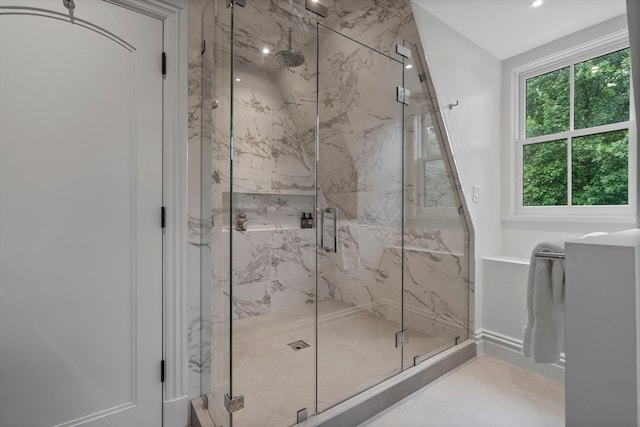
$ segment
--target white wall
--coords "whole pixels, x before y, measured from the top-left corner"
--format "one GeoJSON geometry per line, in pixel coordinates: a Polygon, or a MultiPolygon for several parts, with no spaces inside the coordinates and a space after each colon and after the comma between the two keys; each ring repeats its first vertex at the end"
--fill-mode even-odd
{"type": "Polygon", "coordinates": [[[536,364],[521,355],[522,329],[526,320],[526,294],[528,261],[532,248],[540,241],[568,236],[580,236],[593,231],[615,232],[632,227],[635,218],[601,218],[597,219],[555,218],[542,219],[514,217],[515,173],[515,148],[513,124],[513,114],[515,110],[512,88],[512,70],[517,67],[566,50],[624,29],[627,25],[625,16],[621,16],[505,60],[502,65],[502,101],[501,105],[502,147],[502,256],[485,260],[483,309],[485,314],[483,329],[476,333],[482,339],[481,347],[484,352],[503,359],[522,367],[562,382],[564,381],[564,362],[552,365],[536,364]]]}
{"type": "Polygon", "coordinates": [[[551,218],[544,220],[532,218],[514,218],[515,170],[515,147],[512,112],[514,111],[512,87],[512,69],[517,67],[566,50],[627,28],[627,17],[623,15],[534,49],[503,61],[502,68],[502,99],[501,106],[502,116],[501,120],[502,150],[502,247],[503,255],[527,259],[536,243],[546,239],[568,236],[579,236],[596,231],[612,232],[624,230],[633,226],[635,221],[634,217],[622,218],[579,219],[573,218],[551,218]]]}
{"type": "Polygon", "coordinates": [[[476,302],[475,320],[477,328],[481,327],[482,313],[482,260],[484,256],[495,255],[501,253],[500,204],[500,119],[501,61],[441,21],[416,3],[412,3],[414,14],[436,90],[436,94],[441,105],[463,188],[475,230],[476,302]],[[480,186],[480,195],[478,204],[471,201],[473,186],[480,186]],[[459,101],[459,106],[452,109],[447,108],[447,104],[459,101]]]}
{"type": "Polygon", "coordinates": [[[483,261],[483,327],[476,330],[476,336],[479,340],[479,346],[480,352],[499,358],[522,368],[538,373],[561,383],[564,383],[564,357],[556,364],[537,364],[531,359],[525,358],[522,354],[522,336],[524,326],[527,320],[526,301],[529,264],[528,260],[506,257],[486,257],[483,261]]]}
{"type": "Polygon", "coordinates": [[[504,61],[500,61],[427,11],[414,3],[414,11],[438,96],[444,115],[476,233],[476,334],[482,351],[561,382],[564,378],[563,361],[554,365],[535,364],[521,355],[522,329],[526,320],[526,282],[529,256],[534,245],[542,240],[564,236],[578,236],[595,231],[615,232],[632,227],[635,219],[630,217],[623,219],[578,220],[515,218],[512,210],[513,170],[512,112],[511,72],[513,68],[620,30],[626,28],[626,17],[622,16],[563,38],[504,61]],[[474,184],[480,186],[480,202],[474,204],[470,198],[474,184]],[[458,100],[461,106],[450,110],[445,106],[458,100]]]}

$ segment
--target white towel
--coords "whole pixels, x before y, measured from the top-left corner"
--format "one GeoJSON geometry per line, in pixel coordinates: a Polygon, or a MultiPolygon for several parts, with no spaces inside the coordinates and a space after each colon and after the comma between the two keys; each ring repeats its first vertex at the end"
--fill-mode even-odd
{"type": "Polygon", "coordinates": [[[528,279],[527,300],[528,320],[524,330],[523,345],[523,354],[538,363],[553,363],[558,361],[564,348],[565,276],[565,260],[553,260],[534,257],[535,252],[565,253],[564,241],[551,241],[540,243],[534,248],[531,256],[528,279]]]}

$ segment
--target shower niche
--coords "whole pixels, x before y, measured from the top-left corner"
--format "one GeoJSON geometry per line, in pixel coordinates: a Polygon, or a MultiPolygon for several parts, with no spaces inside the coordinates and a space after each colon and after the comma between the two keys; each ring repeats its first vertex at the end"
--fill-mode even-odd
{"type": "Polygon", "coordinates": [[[232,228],[238,231],[245,231],[249,232],[258,231],[291,230],[315,227],[315,195],[293,194],[263,193],[242,193],[238,192],[233,194],[233,205],[231,201],[231,192],[222,192],[222,205],[224,213],[229,213],[222,216],[223,229],[227,231],[232,228]],[[238,226],[238,219],[242,214],[246,219],[241,230],[238,226]],[[304,214],[306,220],[304,225],[301,221],[304,214]],[[312,220],[312,226],[309,226],[308,220],[312,220]],[[310,214],[313,218],[307,218],[310,214]]]}
{"type": "Polygon", "coordinates": [[[301,420],[301,414],[317,415],[469,338],[470,300],[472,294],[471,229],[457,176],[409,1],[325,1],[327,17],[316,15],[300,0],[247,1],[243,8],[226,0],[209,1],[201,18],[205,50],[201,58],[201,164],[200,220],[208,224],[201,227],[199,340],[200,390],[216,426],[290,426],[301,420]],[[313,213],[313,227],[302,227],[302,214],[313,213]]]}

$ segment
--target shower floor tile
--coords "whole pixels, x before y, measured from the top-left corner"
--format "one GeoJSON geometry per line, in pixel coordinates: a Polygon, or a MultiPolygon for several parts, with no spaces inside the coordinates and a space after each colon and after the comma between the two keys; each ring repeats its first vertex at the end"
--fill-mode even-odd
{"type": "MultiPolygon", "coordinates": [[[[317,307],[319,320],[316,336],[316,308],[313,303],[279,312],[234,321],[233,334],[233,394],[245,396],[245,408],[234,414],[234,427],[279,426],[289,426],[295,424],[297,411],[306,407],[310,416],[316,412],[316,348],[318,344],[317,365],[318,373],[317,396],[319,409],[323,410],[401,371],[402,350],[395,347],[395,333],[401,329],[399,324],[382,318],[368,311],[355,309],[350,305],[334,301],[320,302],[317,307]],[[311,346],[296,352],[286,345],[298,340],[303,340],[311,346]]],[[[411,366],[415,355],[423,355],[452,344],[444,340],[411,330],[411,339],[404,349],[404,366],[411,366]]]]}

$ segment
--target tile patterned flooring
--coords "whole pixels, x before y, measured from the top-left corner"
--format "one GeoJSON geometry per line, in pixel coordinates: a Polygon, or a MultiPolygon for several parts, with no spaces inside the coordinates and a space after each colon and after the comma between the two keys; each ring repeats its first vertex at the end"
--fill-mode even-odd
{"type": "MultiPolygon", "coordinates": [[[[245,408],[234,415],[234,427],[279,426],[289,426],[296,423],[296,411],[306,407],[310,416],[315,412],[316,402],[315,365],[316,350],[315,305],[308,305],[276,313],[242,319],[234,322],[233,371],[234,394],[243,394],[245,398],[245,408]],[[287,344],[302,339],[311,346],[298,351],[291,350],[287,344]]],[[[317,358],[318,380],[317,389],[317,401],[319,409],[323,410],[401,371],[403,354],[402,350],[395,347],[395,333],[400,330],[399,324],[382,318],[368,311],[334,301],[318,303],[317,358]]],[[[447,341],[410,330],[411,338],[404,348],[404,366],[412,366],[414,356],[426,354],[448,346],[447,341]]]]}
{"type": "Polygon", "coordinates": [[[479,356],[449,373],[379,414],[363,423],[358,427],[553,427],[565,426],[564,411],[565,397],[564,386],[551,380],[534,374],[488,356],[479,356]]]}

